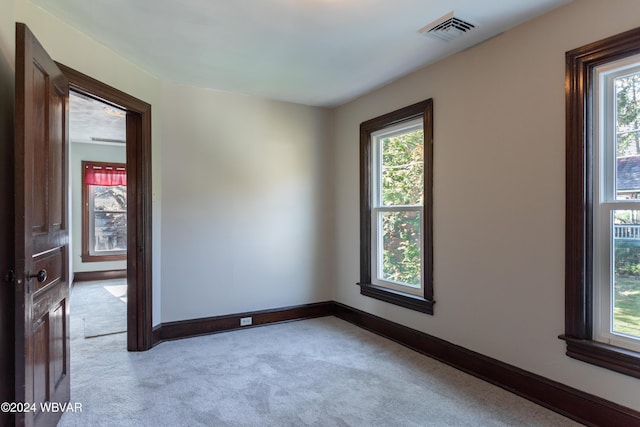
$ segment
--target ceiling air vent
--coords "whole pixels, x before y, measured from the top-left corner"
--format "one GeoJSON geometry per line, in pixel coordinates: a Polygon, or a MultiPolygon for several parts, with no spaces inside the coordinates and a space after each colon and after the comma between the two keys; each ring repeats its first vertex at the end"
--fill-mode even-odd
{"type": "Polygon", "coordinates": [[[452,40],[475,28],[475,25],[455,17],[453,11],[422,28],[418,32],[426,36],[440,39],[446,41],[452,40]]]}

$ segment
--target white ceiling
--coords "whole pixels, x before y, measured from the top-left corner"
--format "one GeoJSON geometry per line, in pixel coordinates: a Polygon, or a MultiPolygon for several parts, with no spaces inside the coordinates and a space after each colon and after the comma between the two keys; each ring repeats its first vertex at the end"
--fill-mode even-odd
{"type": "Polygon", "coordinates": [[[126,137],[126,123],[125,112],[110,106],[104,103],[71,91],[69,105],[69,138],[71,142],[116,145],[124,145],[126,137]]]}
{"type": "Polygon", "coordinates": [[[104,44],[157,77],[178,83],[317,106],[334,106],[339,105],[435,61],[485,40],[527,20],[567,3],[572,0],[222,0],[29,0],[77,29],[104,44]],[[423,36],[416,31],[451,11],[458,17],[476,25],[476,29],[453,41],[447,42],[423,36]]]}

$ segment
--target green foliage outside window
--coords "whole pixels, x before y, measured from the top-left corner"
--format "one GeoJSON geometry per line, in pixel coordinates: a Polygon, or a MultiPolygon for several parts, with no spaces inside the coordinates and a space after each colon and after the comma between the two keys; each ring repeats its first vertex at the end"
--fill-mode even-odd
{"type": "MultiPolygon", "coordinates": [[[[382,179],[381,200],[383,206],[415,206],[423,204],[424,165],[423,142],[424,138],[422,129],[400,135],[382,139],[382,168],[381,175],[382,179]]],[[[421,227],[422,217],[418,211],[404,211],[400,212],[382,212],[383,260],[383,279],[408,284],[416,287],[420,286],[422,257],[421,250],[421,227]]]]}
{"type": "Polygon", "coordinates": [[[637,73],[615,79],[616,101],[616,150],[618,157],[640,154],[640,73],[637,73]]]}
{"type": "MultiPolygon", "coordinates": [[[[640,241],[633,238],[628,239],[614,239],[614,275],[613,298],[614,303],[613,330],[617,332],[640,337],[640,241]]],[[[640,155],[640,73],[635,73],[615,79],[616,103],[616,153],[617,157],[640,155]]],[[[640,210],[617,210],[614,215],[614,224],[636,226],[640,225],[640,210]]]]}

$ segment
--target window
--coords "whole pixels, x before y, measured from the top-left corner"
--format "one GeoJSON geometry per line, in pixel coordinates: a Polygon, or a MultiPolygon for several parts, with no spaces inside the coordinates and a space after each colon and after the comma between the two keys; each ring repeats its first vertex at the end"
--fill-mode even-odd
{"type": "Polygon", "coordinates": [[[113,261],[126,259],[127,241],[127,203],[126,170],[125,164],[89,162],[82,162],[83,176],[83,208],[82,258],[83,262],[113,261]]]}
{"type": "Polygon", "coordinates": [[[640,28],[567,52],[566,96],[567,104],[566,254],[565,334],[560,337],[567,342],[567,356],[640,378],[640,28]]]}
{"type": "Polygon", "coordinates": [[[429,314],[433,314],[432,235],[432,134],[432,100],[430,99],[362,123],[360,129],[361,217],[361,263],[360,280],[361,294],[429,314]]]}
{"type": "Polygon", "coordinates": [[[640,55],[629,58],[595,67],[593,79],[594,93],[593,107],[594,179],[594,263],[594,340],[640,351],[640,111],[640,55]]]}

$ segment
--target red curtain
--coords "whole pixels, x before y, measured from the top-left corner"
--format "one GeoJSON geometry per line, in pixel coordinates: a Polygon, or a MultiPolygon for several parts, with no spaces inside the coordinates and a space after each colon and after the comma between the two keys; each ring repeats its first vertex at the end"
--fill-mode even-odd
{"type": "Polygon", "coordinates": [[[95,164],[85,164],[84,177],[84,183],[88,185],[113,186],[126,186],[126,167],[117,165],[95,164]]]}

